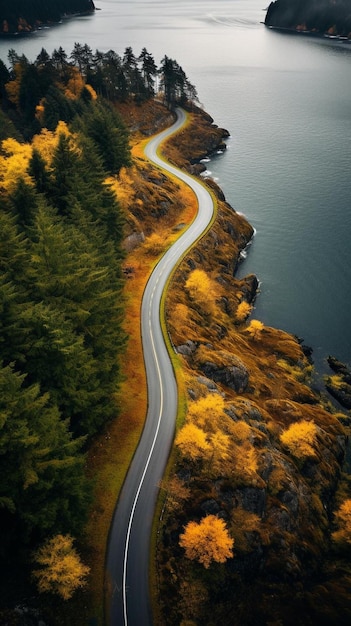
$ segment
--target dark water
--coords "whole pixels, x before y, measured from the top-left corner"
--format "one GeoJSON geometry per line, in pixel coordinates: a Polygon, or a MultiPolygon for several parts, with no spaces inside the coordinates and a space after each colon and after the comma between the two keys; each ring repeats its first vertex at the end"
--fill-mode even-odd
{"type": "Polygon", "coordinates": [[[6,62],[8,49],[12,47],[33,61],[43,46],[49,53],[60,46],[70,53],[76,41],[104,51],[111,48],[122,55],[126,46],[131,46],[137,55],[145,46],[158,64],[165,54],[178,61],[197,88],[201,103],[219,125],[227,128],[231,134],[226,154],[212,159],[207,167],[219,183],[233,207],[246,215],[258,233],[239,272],[257,274],[261,282],[261,292],[257,300],[255,315],[267,324],[295,333],[314,349],[314,359],[319,370],[323,370],[326,356],[330,353],[351,365],[351,245],[351,45],[335,41],[276,33],[262,26],[265,4],[263,0],[130,0],[123,2],[112,0],[96,0],[97,14],[67,21],[59,26],[41,31],[28,38],[0,42],[0,57],[6,62]]]}

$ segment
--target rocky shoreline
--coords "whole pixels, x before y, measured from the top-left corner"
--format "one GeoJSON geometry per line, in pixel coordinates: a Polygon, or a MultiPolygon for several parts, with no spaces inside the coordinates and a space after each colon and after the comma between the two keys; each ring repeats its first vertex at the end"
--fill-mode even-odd
{"type": "MultiPolygon", "coordinates": [[[[230,441],[229,452],[222,457],[214,452],[209,466],[205,456],[190,456],[178,449],[164,514],[158,558],[162,597],[167,597],[160,623],[167,617],[169,626],[188,620],[200,625],[207,624],[209,610],[213,616],[213,624],[227,624],[229,613],[231,626],[249,626],[257,621],[290,624],[289,615],[302,618],[308,610],[312,619],[319,619],[324,597],[314,580],[317,575],[335,590],[337,620],[344,609],[340,606],[345,580],[332,562],[333,548],[330,538],[335,503],[340,501],[338,493],[346,450],[347,416],[339,414],[311,389],[310,378],[311,366],[308,352],[296,337],[257,322],[251,330],[250,316],[240,317],[242,307],[251,312],[259,284],[255,275],[239,280],[234,277],[241,251],[252,237],[253,229],[226,201],[222,190],[214,183],[218,204],[217,218],[210,231],[186,257],[174,275],[167,298],[166,314],[169,333],[180,359],[185,381],[187,412],[184,425],[195,424],[211,442],[215,431],[218,441],[230,441]],[[189,520],[199,521],[207,514],[224,519],[234,538],[234,558],[224,565],[212,565],[210,576],[199,566],[186,559],[177,540],[189,520]],[[282,442],[282,436],[291,426],[305,422],[315,424],[318,434],[313,451],[292,453],[282,442]],[[200,406],[216,402],[216,396],[224,402],[224,414],[200,414],[197,422],[194,417],[200,406]],[[208,285],[205,299],[198,293],[189,291],[189,279],[196,271],[208,285]],[[296,594],[300,595],[299,605],[295,607],[296,594]]],[[[200,123],[194,119],[182,138],[176,137],[168,148],[174,163],[192,172],[201,166],[206,129],[200,141],[194,141],[200,123]],[[203,149],[193,155],[192,147],[199,144],[203,149]]],[[[211,189],[214,182],[205,177],[204,181],[211,189]]],[[[206,130],[213,131],[211,123],[206,130]]]]}

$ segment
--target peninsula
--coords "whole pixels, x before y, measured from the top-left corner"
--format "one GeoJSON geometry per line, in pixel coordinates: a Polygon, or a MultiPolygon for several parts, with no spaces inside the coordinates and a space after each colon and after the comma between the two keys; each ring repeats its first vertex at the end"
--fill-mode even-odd
{"type": "Polygon", "coordinates": [[[95,8],[93,0],[46,0],[46,2],[41,2],[37,0],[16,0],[10,1],[4,0],[0,0],[0,35],[10,35],[27,34],[41,27],[50,25],[70,16],[95,12],[95,8]]]}
{"type": "Polygon", "coordinates": [[[349,0],[275,0],[269,4],[265,19],[265,25],[271,27],[298,32],[310,33],[335,37],[351,39],[351,19],[350,4],[349,0]]]}

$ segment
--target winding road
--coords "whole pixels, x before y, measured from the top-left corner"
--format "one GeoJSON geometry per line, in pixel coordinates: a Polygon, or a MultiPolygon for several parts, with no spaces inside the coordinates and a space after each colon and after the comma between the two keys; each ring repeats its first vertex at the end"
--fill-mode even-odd
{"type": "Polygon", "coordinates": [[[152,162],[178,177],[193,189],[198,199],[198,213],[191,225],[163,256],[150,277],[143,296],[141,315],[141,328],[148,389],[148,409],[144,429],[121,492],[116,508],[110,532],[106,564],[106,576],[108,590],[107,607],[107,623],[111,626],[151,626],[153,622],[149,597],[149,564],[151,531],[155,506],[159,488],[173,440],[178,399],[176,382],[171,361],[164,341],[160,320],[161,298],[167,282],[179,259],[203,233],[211,221],[214,209],[211,195],[201,183],[159,157],[157,151],[162,141],[180,129],[187,118],[182,109],[177,109],[177,119],[173,125],[150,140],[145,149],[145,154],[152,162]]]}

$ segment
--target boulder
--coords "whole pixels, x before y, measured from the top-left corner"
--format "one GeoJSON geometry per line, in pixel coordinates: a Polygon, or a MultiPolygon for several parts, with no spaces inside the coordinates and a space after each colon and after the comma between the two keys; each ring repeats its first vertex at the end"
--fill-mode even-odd
{"type": "Polygon", "coordinates": [[[216,382],[224,385],[232,389],[238,393],[243,393],[247,388],[249,380],[249,372],[241,360],[236,357],[231,357],[231,363],[227,365],[219,365],[213,362],[209,361],[200,364],[201,371],[209,378],[216,382]]]}

